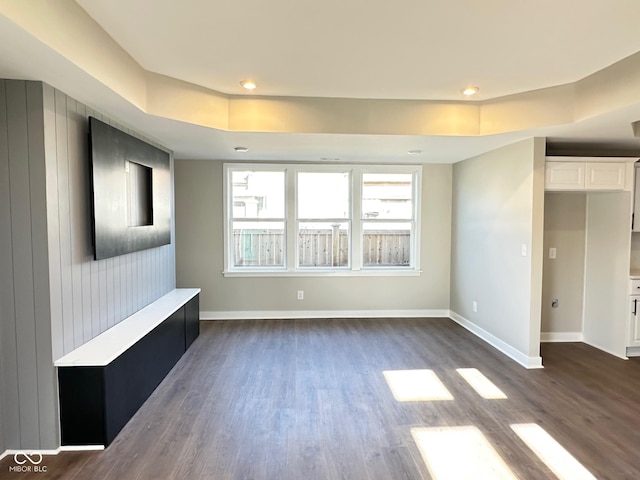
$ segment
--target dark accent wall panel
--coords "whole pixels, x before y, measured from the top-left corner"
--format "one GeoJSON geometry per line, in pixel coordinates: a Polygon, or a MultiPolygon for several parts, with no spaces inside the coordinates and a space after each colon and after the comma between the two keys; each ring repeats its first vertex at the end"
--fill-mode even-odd
{"type": "Polygon", "coordinates": [[[171,240],[171,194],[170,155],[167,151],[160,149],[98,119],[89,117],[93,209],[95,213],[92,222],[95,234],[95,259],[104,259],[169,244],[171,240]],[[148,172],[148,189],[142,194],[137,183],[132,180],[138,170],[148,172]],[[147,210],[141,205],[134,205],[129,201],[141,196],[146,199],[147,210]],[[136,224],[134,212],[146,218],[147,224],[136,224]]]}
{"type": "Polygon", "coordinates": [[[133,135],[138,135],[49,86],[40,83],[16,80],[0,80],[0,305],[1,429],[0,449],[52,449],[60,446],[57,419],[57,387],[53,362],[151,302],[175,288],[175,252],[172,244],[101,261],[93,261],[90,229],[88,157],[88,116],[94,116],[133,135]]]}

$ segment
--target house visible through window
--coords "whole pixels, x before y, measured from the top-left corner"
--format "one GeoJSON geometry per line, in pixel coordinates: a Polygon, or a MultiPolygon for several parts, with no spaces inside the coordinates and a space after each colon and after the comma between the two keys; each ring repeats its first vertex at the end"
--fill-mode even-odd
{"type": "Polygon", "coordinates": [[[226,187],[225,202],[225,273],[288,274],[363,274],[374,272],[418,271],[418,241],[420,166],[385,166],[269,165],[225,164],[226,187]]]}
{"type": "Polygon", "coordinates": [[[414,227],[413,174],[409,173],[400,174],[394,173],[364,173],[362,185],[362,224],[363,238],[362,255],[363,266],[411,266],[411,242],[414,227]]]}
{"type": "Polygon", "coordinates": [[[232,242],[232,267],[285,267],[285,191],[284,184],[285,177],[283,171],[257,171],[235,170],[230,172],[231,176],[232,213],[231,218],[232,242]]]}

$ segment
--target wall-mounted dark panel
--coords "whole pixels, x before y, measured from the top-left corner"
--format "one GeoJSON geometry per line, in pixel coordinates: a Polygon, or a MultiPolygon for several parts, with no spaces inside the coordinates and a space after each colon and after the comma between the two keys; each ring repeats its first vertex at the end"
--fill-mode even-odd
{"type": "Polygon", "coordinates": [[[96,260],[112,257],[171,243],[171,187],[170,154],[90,116],[90,129],[92,172],[94,255],[96,260]],[[140,187],[142,191],[131,191],[140,187]],[[139,175],[141,171],[145,172],[144,176],[139,175]],[[136,175],[135,180],[128,177],[136,175]]]}

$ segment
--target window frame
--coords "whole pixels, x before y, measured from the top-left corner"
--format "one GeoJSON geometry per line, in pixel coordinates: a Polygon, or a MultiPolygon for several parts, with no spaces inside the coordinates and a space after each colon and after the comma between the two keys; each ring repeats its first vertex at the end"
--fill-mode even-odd
{"type": "Polygon", "coordinates": [[[226,277],[250,277],[323,276],[417,276],[421,274],[420,253],[422,165],[320,164],[264,163],[223,163],[223,199],[224,269],[222,273],[226,277]],[[284,183],[285,206],[284,219],[284,266],[233,266],[233,193],[231,171],[251,171],[283,171],[285,176],[284,183]],[[299,172],[308,173],[350,173],[349,195],[350,217],[340,220],[349,224],[349,244],[348,265],[332,267],[298,266],[299,257],[298,234],[300,221],[321,221],[321,219],[298,219],[297,185],[299,172]],[[371,220],[362,218],[362,205],[363,175],[367,173],[412,173],[412,219],[386,219],[386,223],[411,223],[410,250],[410,265],[403,265],[363,266],[363,225],[371,220]]]}

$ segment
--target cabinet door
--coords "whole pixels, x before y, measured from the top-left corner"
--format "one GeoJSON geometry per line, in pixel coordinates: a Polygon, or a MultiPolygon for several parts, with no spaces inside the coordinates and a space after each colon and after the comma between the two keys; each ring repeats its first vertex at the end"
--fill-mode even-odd
{"type": "Polygon", "coordinates": [[[545,190],[583,190],[585,187],[585,162],[546,162],[545,167],[545,190]]]}
{"type": "Polygon", "coordinates": [[[623,190],[625,185],[625,163],[609,163],[587,162],[586,167],[585,186],[587,190],[623,190]]]}
{"type": "Polygon", "coordinates": [[[629,339],[628,346],[640,346],[640,296],[630,296],[630,305],[629,328],[629,339]]]}

